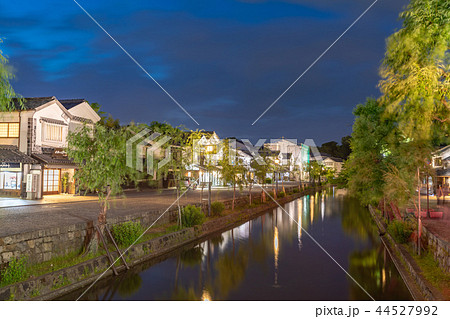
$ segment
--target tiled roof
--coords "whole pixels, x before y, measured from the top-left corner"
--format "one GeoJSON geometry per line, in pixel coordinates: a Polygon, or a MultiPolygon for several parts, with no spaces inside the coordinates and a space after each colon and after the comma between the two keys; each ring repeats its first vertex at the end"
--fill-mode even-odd
{"type": "Polygon", "coordinates": [[[79,122],[92,124],[93,122],[92,120],[85,118],[77,116],[74,116],[73,114],[72,119],[79,122]]]}
{"type": "Polygon", "coordinates": [[[42,117],[41,116],[41,120],[43,120],[45,122],[55,124],[66,126],[68,125],[64,122],[65,121],[50,118],[42,117]]]}
{"type": "Polygon", "coordinates": [[[445,176],[446,177],[450,176],[450,168],[442,168],[440,169],[436,169],[436,175],[439,177],[445,176]]]}
{"type": "MultiPolygon", "coordinates": [[[[35,97],[23,98],[24,108],[26,110],[32,110],[47,103],[52,101],[56,101],[56,99],[53,95],[52,97],[35,97]]],[[[12,101],[16,110],[22,110],[22,109],[17,98],[13,98],[12,101]]]]}
{"type": "Polygon", "coordinates": [[[73,161],[66,157],[62,158],[54,158],[49,154],[32,154],[33,156],[34,157],[45,164],[54,164],[70,166],[76,166],[76,165],[73,161]]]}
{"type": "Polygon", "coordinates": [[[343,159],[335,157],[327,156],[325,157],[328,158],[334,161],[335,162],[343,162],[343,159]]]}
{"type": "Polygon", "coordinates": [[[69,109],[86,101],[83,99],[60,99],[59,102],[67,109],[69,109]]]}
{"type": "Polygon", "coordinates": [[[37,161],[29,156],[19,151],[17,147],[12,145],[0,145],[0,162],[19,163],[28,164],[32,164],[37,163],[37,161]]]}

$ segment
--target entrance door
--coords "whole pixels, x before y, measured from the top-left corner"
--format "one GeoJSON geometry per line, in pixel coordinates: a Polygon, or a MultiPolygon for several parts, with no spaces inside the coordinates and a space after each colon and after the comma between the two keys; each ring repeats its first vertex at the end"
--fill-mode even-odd
{"type": "Polygon", "coordinates": [[[60,191],[60,169],[44,169],[43,182],[43,194],[58,194],[60,191]]]}

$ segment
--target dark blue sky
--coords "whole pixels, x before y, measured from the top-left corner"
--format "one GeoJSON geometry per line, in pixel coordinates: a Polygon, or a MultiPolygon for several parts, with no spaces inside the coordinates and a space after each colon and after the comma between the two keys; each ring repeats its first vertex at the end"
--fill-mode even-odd
{"type": "MultiPolygon", "coordinates": [[[[313,138],[319,143],[337,139],[350,133],[353,120],[352,109],[369,96],[378,96],[378,69],[385,51],[385,39],[401,25],[397,15],[408,2],[404,0],[379,0],[373,7],[315,66],[268,112],[253,127],[251,123],[343,32],[374,0],[350,0],[224,1],[127,1],[121,0],[97,1],[77,0],[168,92],[182,104],[200,124],[199,128],[217,131],[220,137],[233,136],[252,139],[285,137],[298,139],[313,138]]],[[[15,90],[24,96],[55,96],[59,98],[82,98],[102,104],[103,110],[120,119],[121,123],[136,122],[166,121],[174,125],[183,124],[189,128],[196,128],[195,123],[150,79],[117,46],[72,0],[0,1],[0,36],[5,39],[0,48],[8,55],[16,73],[15,90]]]]}

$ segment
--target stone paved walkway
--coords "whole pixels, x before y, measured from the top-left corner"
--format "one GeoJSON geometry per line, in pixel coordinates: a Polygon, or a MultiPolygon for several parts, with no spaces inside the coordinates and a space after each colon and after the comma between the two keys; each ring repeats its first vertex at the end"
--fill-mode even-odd
{"type": "MultiPolygon", "coordinates": [[[[99,210],[99,204],[96,196],[79,197],[75,200],[73,196],[69,196],[65,201],[63,196],[52,200],[49,196],[45,201],[30,201],[16,200],[16,206],[4,204],[0,206],[0,237],[71,224],[92,220],[96,220],[99,210]]],[[[164,211],[175,201],[176,197],[175,190],[168,190],[159,191],[149,190],[138,192],[127,192],[126,197],[113,200],[107,216],[114,217],[158,210],[164,211]]],[[[197,189],[189,192],[179,200],[182,205],[200,203],[201,190],[197,189]]],[[[213,189],[212,194],[212,201],[231,199],[233,194],[232,189],[213,189]]],[[[203,190],[203,198],[207,199],[207,190],[203,190]]],[[[257,186],[252,189],[256,193],[261,192],[257,186]]],[[[242,194],[249,193],[245,189],[242,194]]]]}

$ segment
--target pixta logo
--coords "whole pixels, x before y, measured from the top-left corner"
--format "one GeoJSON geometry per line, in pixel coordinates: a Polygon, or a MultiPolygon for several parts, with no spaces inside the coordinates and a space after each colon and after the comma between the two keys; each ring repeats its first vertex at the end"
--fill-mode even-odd
{"type": "Polygon", "coordinates": [[[126,165],[139,171],[144,172],[144,162],[146,162],[147,173],[151,176],[155,176],[155,168],[160,169],[170,161],[172,156],[171,147],[170,145],[164,147],[164,145],[170,141],[171,137],[158,133],[154,133],[150,134],[150,129],[144,129],[126,141],[126,165]],[[155,166],[155,159],[158,158],[158,162],[155,166]]]}

